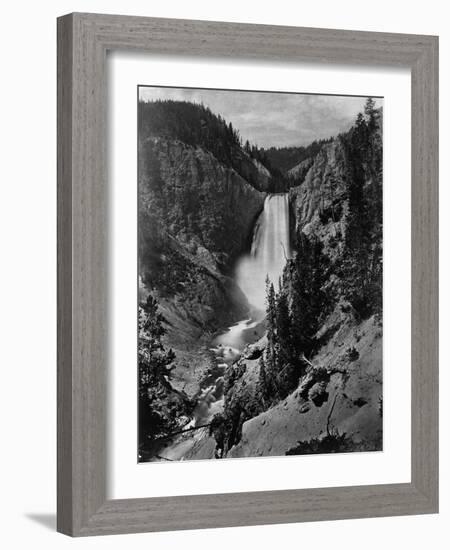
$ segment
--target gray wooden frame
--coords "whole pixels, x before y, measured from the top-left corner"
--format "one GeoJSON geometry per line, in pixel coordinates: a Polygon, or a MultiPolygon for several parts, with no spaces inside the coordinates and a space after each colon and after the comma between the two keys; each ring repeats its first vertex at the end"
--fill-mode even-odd
{"type": "Polygon", "coordinates": [[[266,524],[396,515],[433,513],[438,511],[438,109],[438,37],[427,36],[133,17],[75,13],[58,18],[58,494],[57,529],[72,536],[266,524]],[[105,139],[106,117],[106,51],[132,49],[141,52],[181,55],[236,57],[269,60],[400,66],[410,67],[412,74],[412,457],[412,479],[410,483],[329,488],[119,500],[106,500],[106,432],[107,314],[108,187],[105,139]]]}

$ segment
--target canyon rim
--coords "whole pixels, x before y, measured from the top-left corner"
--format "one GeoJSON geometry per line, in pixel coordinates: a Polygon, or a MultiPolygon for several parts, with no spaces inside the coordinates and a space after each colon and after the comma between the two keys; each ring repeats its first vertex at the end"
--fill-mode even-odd
{"type": "Polygon", "coordinates": [[[138,462],[296,455],[321,453],[381,451],[383,438],[382,312],[383,252],[383,99],[370,97],[138,86],[138,462]]]}

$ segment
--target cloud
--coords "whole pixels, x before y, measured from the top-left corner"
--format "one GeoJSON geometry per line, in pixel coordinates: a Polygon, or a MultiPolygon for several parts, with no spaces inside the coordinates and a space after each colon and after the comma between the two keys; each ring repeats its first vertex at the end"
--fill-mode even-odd
{"type": "MultiPolygon", "coordinates": [[[[290,93],[262,92],[156,87],[139,87],[140,99],[147,101],[162,99],[180,100],[201,103],[210,108],[213,113],[219,114],[238,129],[244,141],[248,139],[250,143],[263,147],[277,146],[306,145],[317,139],[328,138],[348,129],[354,121],[358,113],[363,110],[366,97],[356,96],[338,96],[290,93]]],[[[382,105],[382,99],[376,99],[376,106],[382,105]]]]}

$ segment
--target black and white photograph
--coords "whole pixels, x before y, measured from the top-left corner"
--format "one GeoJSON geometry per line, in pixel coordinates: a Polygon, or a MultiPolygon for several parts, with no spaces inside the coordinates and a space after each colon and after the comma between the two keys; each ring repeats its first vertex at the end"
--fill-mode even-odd
{"type": "Polygon", "coordinates": [[[138,351],[138,462],[153,462],[381,451],[383,442],[383,98],[276,92],[159,87],[140,85],[137,91],[138,127],[138,351]]]}
{"type": "Polygon", "coordinates": [[[438,365],[447,356],[450,262],[450,164],[444,160],[450,144],[450,29],[447,5],[441,1],[398,3],[382,0],[364,10],[359,0],[308,2],[228,2],[59,0],[52,2],[8,2],[2,12],[2,191],[1,234],[2,438],[2,538],[5,549],[94,550],[174,550],[272,550],[285,545],[309,550],[390,549],[397,540],[408,550],[441,549],[448,538],[450,515],[449,467],[450,369],[438,365]]]}

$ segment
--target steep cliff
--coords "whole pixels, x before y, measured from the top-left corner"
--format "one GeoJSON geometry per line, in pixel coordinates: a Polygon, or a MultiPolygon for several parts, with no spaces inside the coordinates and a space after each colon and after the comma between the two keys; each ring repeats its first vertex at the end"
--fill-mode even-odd
{"type": "Polygon", "coordinates": [[[255,188],[255,183],[264,188],[269,176],[266,169],[240,149],[233,145],[233,162],[219,160],[212,152],[198,145],[191,145],[175,138],[150,135],[139,139],[139,270],[142,297],[151,290],[157,297],[168,328],[165,340],[177,352],[176,369],[174,373],[174,386],[196,396],[204,372],[215,363],[209,348],[212,334],[248,315],[248,303],[233,278],[233,270],[236,259],[250,247],[253,225],[263,206],[266,194],[255,188]]]}
{"type": "Polygon", "coordinates": [[[256,190],[232,168],[221,163],[208,151],[187,145],[179,141],[160,138],[149,138],[141,145],[139,172],[141,176],[139,185],[140,255],[140,273],[144,285],[157,291],[162,300],[171,303],[172,312],[193,324],[192,328],[211,331],[241,315],[245,300],[233,282],[230,276],[235,260],[248,246],[254,222],[263,205],[265,194],[256,190]]]}
{"type": "Polygon", "coordinates": [[[348,196],[346,182],[347,166],[346,168],[344,145],[339,137],[330,143],[324,145],[314,159],[308,159],[292,169],[289,173],[301,179],[301,184],[290,189],[289,193],[295,222],[295,230],[299,231],[308,236],[315,236],[323,243],[325,252],[331,257],[335,258],[342,253],[345,236],[346,223],[345,222],[348,211],[348,196]]]}

